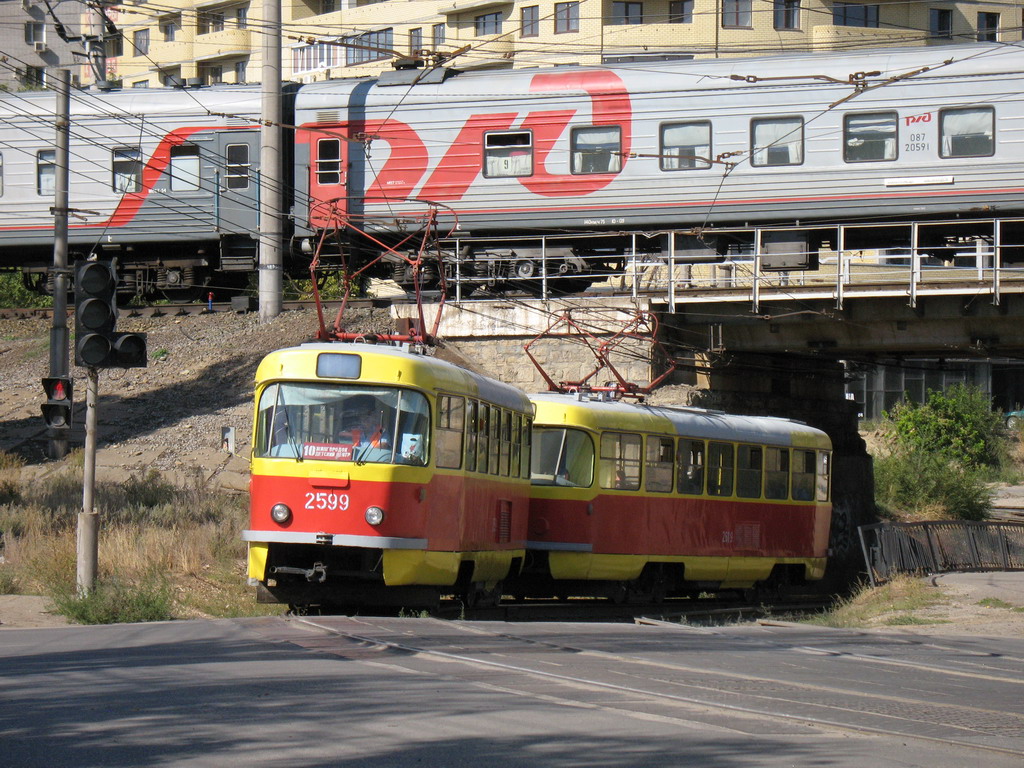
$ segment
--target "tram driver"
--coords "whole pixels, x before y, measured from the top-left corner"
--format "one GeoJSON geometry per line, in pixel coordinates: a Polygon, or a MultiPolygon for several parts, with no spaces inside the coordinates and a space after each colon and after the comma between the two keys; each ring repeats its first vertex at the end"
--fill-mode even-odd
{"type": "Polygon", "coordinates": [[[386,462],[391,460],[392,455],[387,410],[378,400],[370,395],[356,395],[346,400],[342,421],[342,431],[339,437],[340,442],[351,443],[353,447],[352,460],[358,462],[386,462]]]}

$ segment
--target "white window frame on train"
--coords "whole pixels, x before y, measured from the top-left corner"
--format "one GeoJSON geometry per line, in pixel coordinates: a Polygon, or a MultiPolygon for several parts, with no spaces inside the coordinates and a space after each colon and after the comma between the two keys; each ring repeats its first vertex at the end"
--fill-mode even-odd
{"type": "Polygon", "coordinates": [[[893,161],[898,160],[899,133],[898,128],[898,114],[893,110],[883,112],[853,113],[844,114],[843,131],[843,158],[846,163],[853,163],[893,161]]]}
{"type": "Polygon", "coordinates": [[[804,161],[804,120],[802,116],[790,115],[767,118],[757,118],[750,121],[750,137],[751,165],[757,167],[772,167],[801,165],[804,161]]]}
{"type": "Polygon", "coordinates": [[[250,157],[250,145],[246,143],[226,144],[225,151],[225,184],[228,189],[248,189],[250,185],[251,162],[250,157]]]}
{"type": "Polygon", "coordinates": [[[142,171],[142,155],[139,147],[117,147],[112,150],[112,190],[118,194],[135,193],[141,191],[142,187],[141,179],[142,171]]]}
{"type": "Polygon", "coordinates": [[[570,135],[571,155],[570,172],[575,175],[617,173],[621,170],[622,158],[622,128],[616,125],[607,126],[590,126],[573,128],[570,135]]]}
{"type": "Polygon", "coordinates": [[[484,178],[524,177],[533,175],[533,137],[531,131],[513,131],[491,132],[484,133],[484,178]]]}
{"type": "Polygon", "coordinates": [[[341,183],[342,172],[342,153],[341,140],[337,138],[319,138],[316,143],[315,171],[317,184],[321,186],[337,185],[341,183]],[[326,152],[330,148],[334,149],[334,153],[326,152]]]}
{"type": "Polygon", "coordinates": [[[56,155],[55,150],[39,150],[36,156],[36,178],[37,194],[46,197],[51,197],[55,194],[56,172],[56,155]]]}
{"type": "Polygon", "coordinates": [[[643,448],[643,439],[640,434],[624,432],[603,432],[600,437],[599,481],[602,488],[616,490],[639,490],[641,479],[641,460],[643,448]]]}
{"type": "Polygon", "coordinates": [[[995,155],[995,108],[990,106],[975,106],[962,108],[942,109],[939,113],[939,145],[940,157],[945,158],[984,157],[995,155]]]}
{"type": "Polygon", "coordinates": [[[710,121],[685,121],[679,122],[663,123],[660,127],[660,138],[659,159],[661,171],[681,171],[706,169],[711,167],[712,147],[712,125],[710,121]]]}
{"type": "Polygon", "coordinates": [[[200,189],[200,155],[198,145],[186,143],[170,147],[170,159],[168,167],[171,191],[196,191],[200,189]]]}

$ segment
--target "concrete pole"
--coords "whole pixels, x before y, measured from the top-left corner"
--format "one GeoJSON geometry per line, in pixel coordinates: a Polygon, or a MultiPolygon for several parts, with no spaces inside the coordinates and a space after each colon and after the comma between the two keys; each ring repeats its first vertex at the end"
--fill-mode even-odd
{"type": "MultiPolygon", "coordinates": [[[[55,148],[55,174],[53,280],[53,310],[50,341],[49,377],[67,377],[69,370],[69,337],[67,321],[68,269],[69,146],[70,142],[70,71],[60,70],[56,73],[55,148]]],[[[71,427],[51,427],[48,432],[48,455],[54,459],[63,458],[68,452],[69,432],[71,427]]]]}
{"type": "Polygon", "coordinates": [[[259,246],[259,317],[261,322],[268,322],[280,314],[282,306],[283,220],[283,187],[281,60],[282,31],[281,26],[281,0],[263,0],[263,19],[261,128],[259,246]]]}
{"type": "Polygon", "coordinates": [[[83,489],[83,501],[82,510],[78,516],[77,539],[77,589],[80,596],[87,595],[94,587],[98,569],[98,516],[94,509],[95,470],[97,431],[98,369],[89,366],[86,405],[83,489]]]}

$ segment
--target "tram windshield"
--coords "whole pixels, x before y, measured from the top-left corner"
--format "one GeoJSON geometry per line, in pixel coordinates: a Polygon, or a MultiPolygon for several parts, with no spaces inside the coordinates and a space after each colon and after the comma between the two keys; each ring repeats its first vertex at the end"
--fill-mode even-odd
{"type": "Polygon", "coordinates": [[[264,389],[259,400],[254,456],[259,457],[337,461],[424,465],[429,455],[429,407],[426,397],[419,392],[395,388],[290,382],[271,384],[264,389]]]}
{"type": "Polygon", "coordinates": [[[547,428],[534,428],[533,433],[531,464],[531,484],[536,485],[552,485],[574,487],[589,487],[593,483],[595,450],[593,441],[587,433],[577,429],[547,428]]]}

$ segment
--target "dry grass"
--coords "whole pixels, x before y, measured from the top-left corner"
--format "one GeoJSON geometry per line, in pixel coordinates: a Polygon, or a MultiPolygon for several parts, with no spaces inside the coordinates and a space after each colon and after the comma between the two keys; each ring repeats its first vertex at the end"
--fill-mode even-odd
{"type": "Polygon", "coordinates": [[[898,576],[881,586],[874,588],[865,585],[850,597],[838,602],[834,608],[809,620],[809,622],[817,625],[844,628],[859,628],[872,626],[931,623],[942,623],[938,619],[933,622],[918,612],[947,603],[948,598],[942,591],[913,576],[898,576]]]}

